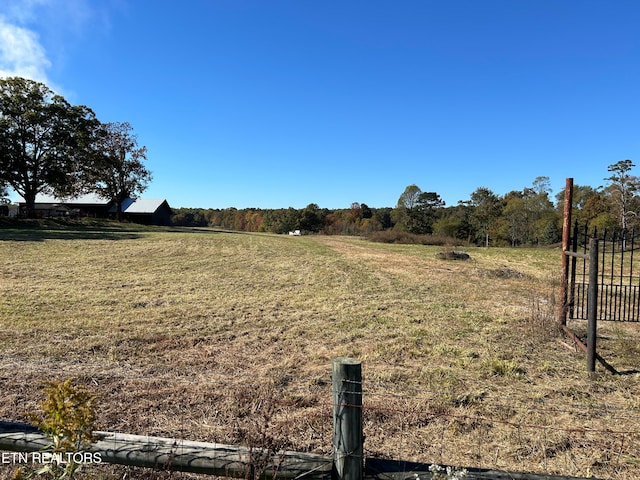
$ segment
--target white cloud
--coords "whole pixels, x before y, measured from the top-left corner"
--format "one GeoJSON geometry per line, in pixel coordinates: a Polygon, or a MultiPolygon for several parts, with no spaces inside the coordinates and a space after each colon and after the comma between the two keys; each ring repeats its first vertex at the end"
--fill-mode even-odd
{"type": "Polygon", "coordinates": [[[22,26],[28,26],[37,25],[39,30],[47,32],[50,37],[69,34],[77,36],[81,36],[90,31],[105,29],[109,29],[109,13],[113,8],[117,9],[123,0],[104,0],[97,2],[90,0],[0,0],[0,13],[11,23],[22,26]]]}
{"type": "Polygon", "coordinates": [[[55,91],[61,91],[48,81],[47,72],[53,65],[52,57],[58,67],[65,67],[67,46],[70,42],[77,43],[87,33],[87,29],[100,29],[104,31],[109,29],[109,12],[111,7],[116,7],[122,0],[109,0],[100,7],[88,0],[0,0],[0,77],[13,76],[20,76],[45,83],[55,91]]]}
{"type": "Polygon", "coordinates": [[[42,82],[48,84],[47,71],[52,65],[36,31],[26,26],[36,19],[36,11],[39,7],[46,6],[50,0],[4,0],[0,8],[0,77],[19,76],[42,82]]]}
{"type": "Polygon", "coordinates": [[[20,76],[48,84],[46,70],[51,67],[51,63],[36,33],[30,30],[9,22],[4,17],[0,17],[0,77],[20,76]]]}

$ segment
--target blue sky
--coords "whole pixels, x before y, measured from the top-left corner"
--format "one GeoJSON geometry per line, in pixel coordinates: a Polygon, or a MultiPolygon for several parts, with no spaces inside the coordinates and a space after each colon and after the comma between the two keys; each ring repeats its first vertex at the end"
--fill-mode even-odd
{"type": "Polygon", "coordinates": [[[301,208],[312,202],[327,208],[348,208],[353,201],[376,207],[394,206],[407,184],[439,193],[449,207],[467,199],[477,187],[487,187],[499,195],[531,185],[537,176],[549,176],[554,195],[563,188],[567,176],[580,185],[602,186],[609,165],[623,159],[639,160],[640,134],[640,2],[632,0],[208,0],[5,0],[0,5],[0,76],[20,75],[44,82],[74,104],[88,105],[102,122],[128,121],[148,150],[147,165],[155,178],[143,197],[165,197],[173,207],[301,208]]]}

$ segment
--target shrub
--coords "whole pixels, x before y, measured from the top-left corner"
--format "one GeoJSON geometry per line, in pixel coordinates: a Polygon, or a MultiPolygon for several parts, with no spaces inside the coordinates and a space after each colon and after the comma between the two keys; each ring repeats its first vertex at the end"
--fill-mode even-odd
{"type": "Polygon", "coordinates": [[[453,245],[457,245],[461,243],[460,240],[450,237],[442,235],[425,235],[415,234],[403,231],[391,230],[385,230],[373,232],[366,237],[368,241],[383,243],[408,244],[433,245],[438,246],[453,245]]]}

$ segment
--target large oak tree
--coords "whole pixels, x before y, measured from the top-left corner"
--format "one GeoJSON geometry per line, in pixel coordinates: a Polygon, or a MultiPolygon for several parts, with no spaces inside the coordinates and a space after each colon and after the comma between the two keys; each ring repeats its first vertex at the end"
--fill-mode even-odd
{"type": "Polygon", "coordinates": [[[0,184],[6,183],[25,199],[28,216],[35,216],[35,196],[40,193],[50,193],[62,198],[76,195],[82,187],[83,172],[92,159],[96,128],[99,124],[92,110],[85,106],[73,106],[42,83],[19,77],[0,78],[0,184]]]}

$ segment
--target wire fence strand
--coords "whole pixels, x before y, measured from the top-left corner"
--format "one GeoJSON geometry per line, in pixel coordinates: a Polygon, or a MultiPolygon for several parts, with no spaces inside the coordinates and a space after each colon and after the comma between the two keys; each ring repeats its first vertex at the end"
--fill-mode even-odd
{"type": "MultiPolygon", "coordinates": [[[[640,447],[640,409],[629,405],[597,402],[597,395],[585,396],[584,400],[530,397],[525,394],[507,396],[483,392],[473,395],[433,389],[422,386],[369,382],[365,380],[357,386],[362,388],[363,401],[365,456],[390,456],[415,461],[433,461],[482,467],[509,467],[524,459],[553,469],[563,462],[575,473],[585,472],[585,465],[603,463],[626,471],[640,472],[636,464],[640,447]]],[[[291,374],[259,378],[249,374],[182,370],[93,363],[9,361],[0,365],[0,379],[16,387],[27,378],[51,379],[52,375],[75,378],[98,391],[105,401],[101,411],[101,429],[195,440],[278,448],[331,455],[332,451],[332,389],[330,376],[298,377],[291,374]]],[[[9,395],[7,401],[14,404],[11,416],[4,410],[1,420],[22,422],[24,409],[15,408],[28,402],[33,409],[39,396],[38,383],[32,383],[9,395]]]]}

